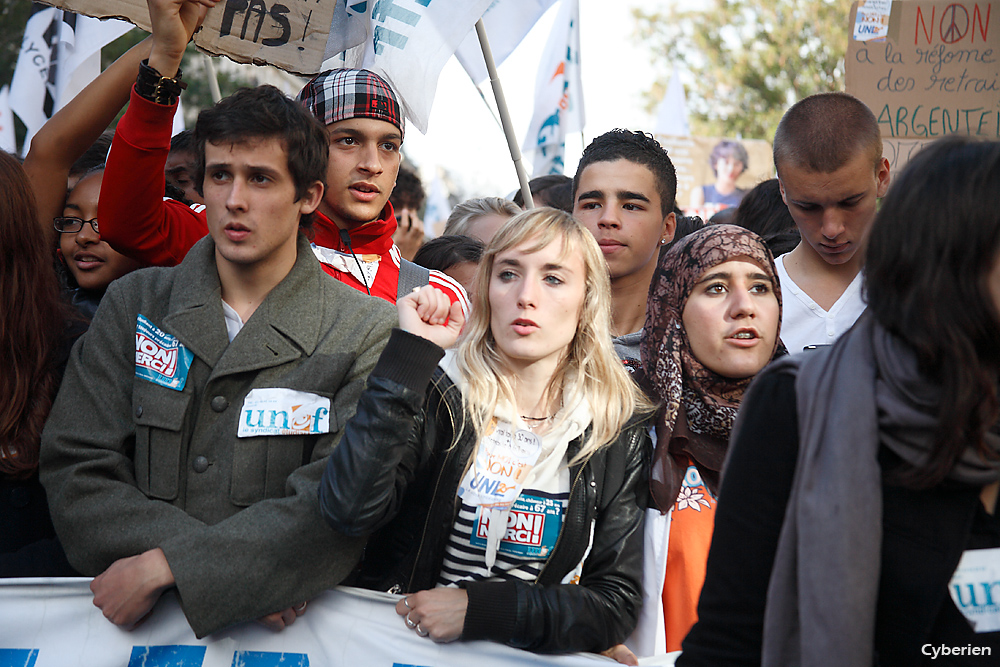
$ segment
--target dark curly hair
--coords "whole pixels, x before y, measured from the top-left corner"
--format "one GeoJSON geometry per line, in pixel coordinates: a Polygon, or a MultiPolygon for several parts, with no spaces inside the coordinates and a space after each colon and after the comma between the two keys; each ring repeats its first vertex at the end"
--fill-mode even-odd
{"type": "Polygon", "coordinates": [[[661,213],[665,217],[673,210],[676,194],[677,182],[675,169],[665,149],[648,133],[623,129],[615,129],[597,137],[587,146],[582,155],[573,182],[573,200],[576,200],[581,176],[586,167],[596,162],[611,162],[623,159],[646,167],[653,174],[661,204],[661,213]]]}

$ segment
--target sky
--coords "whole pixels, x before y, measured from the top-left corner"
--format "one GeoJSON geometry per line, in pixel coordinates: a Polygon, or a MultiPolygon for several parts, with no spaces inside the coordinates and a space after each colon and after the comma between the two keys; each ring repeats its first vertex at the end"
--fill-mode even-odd
{"type": "MultiPolygon", "coordinates": [[[[672,0],[580,0],[581,60],[586,124],[582,139],[579,133],[567,137],[566,174],[573,176],[585,140],[589,141],[606,131],[619,127],[652,131],[655,116],[646,111],[643,93],[650,89],[657,76],[667,73],[667,63],[653,63],[653,52],[635,37],[635,22],[630,11],[639,5],[647,11],[670,6],[672,0]]],[[[505,196],[517,187],[517,177],[502,129],[494,118],[469,77],[455,58],[451,58],[442,70],[426,136],[410,126],[403,145],[404,156],[418,166],[426,187],[441,166],[445,168],[465,197],[505,196]]],[[[559,5],[558,1],[539,21],[525,39],[498,70],[519,146],[523,143],[533,111],[536,71],[559,5]]],[[[491,85],[486,81],[482,87],[484,95],[492,101],[491,85]]],[[[525,169],[531,177],[531,156],[524,155],[525,169]]]]}

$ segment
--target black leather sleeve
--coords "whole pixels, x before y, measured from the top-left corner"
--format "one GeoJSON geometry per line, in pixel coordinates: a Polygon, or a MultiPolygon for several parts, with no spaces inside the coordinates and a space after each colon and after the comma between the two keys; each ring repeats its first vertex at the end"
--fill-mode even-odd
{"type": "Polygon", "coordinates": [[[348,536],[369,535],[396,516],[407,487],[428,455],[421,436],[427,388],[432,374],[443,354],[442,348],[417,336],[395,329],[369,378],[354,415],[348,422],[340,443],[330,456],[320,483],[319,499],[322,515],[332,527],[348,536]]]}
{"type": "MultiPolygon", "coordinates": [[[[644,508],[647,502],[649,445],[645,425],[636,425],[624,431],[616,443],[593,457],[574,484],[584,485],[584,507],[575,507],[573,491],[563,531],[573,530],[570,524],[577,512],[582,511],[584,537],[575,556],[577,563],[583,557],[588,541],[592,518],[594,537],[578,584],[506,582],[470,582],[465,587],[470,597],[462,639],[487,639],[542,653],[586,651],[599,652],[623,641],[635,627],[641,605],[641,585],[644,508]]],[[[560,578],[573,566],[554,572],[543,571],[541,579],[550,579],[554,573],[560,578]]],[[[560,547],[558,543],[548,566],[552,566],[560,547]]]]}

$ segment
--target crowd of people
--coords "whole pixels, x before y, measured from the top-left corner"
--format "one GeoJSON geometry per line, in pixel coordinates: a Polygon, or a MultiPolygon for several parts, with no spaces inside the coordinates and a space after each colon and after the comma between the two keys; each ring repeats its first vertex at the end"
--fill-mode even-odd
{"type": "MultiPolygon", "coordinates": [[[[1000,395],[1000,143],[952,137],[931,144],[891,179],[875,117],[862,102],[842,92],[809,96],[787,109],[773,140],[776,177],[743,193],[728,225],[683,216],[675,204],[677,180],[669,155],[645,132],[614,129],[587,145],[574,176],[534,180],[532,209],[497,195],[457,205],[442,236],[424,243],[420,179],[402,167],[403,107],[390,85],[374,71],[341,69],[318,74],[294,100],[269,86],[243,89],[201,112],[193,132],[171,139],[172,117],[182,90],[181,54],[213,0],[148,0],[154,33],[108,68],[38,133],[23,163],[0,153],[0,529],[0,577],[90,576],[95,605],[114,624],[131,629],[174,587],[191,628],[199,638],[250,620],[280,631],[307,611],[309,599],[340,583],[398,594],[399,622],[433,642],[487,639],[536,652],[600,652],[622,663],[680,651],[677,665],[979,665],[1000,655],[1000,581],[967,598],[948,583],[967,557],[1000,570],[1000,395]],[[110,144],[105,129],[128,101],[110,144]],[[979,649],[943,653],[927,646],[979,649]]],[[[712,163],[724,195],[748,160],[739,144],[717,147],[712,163]]]]}

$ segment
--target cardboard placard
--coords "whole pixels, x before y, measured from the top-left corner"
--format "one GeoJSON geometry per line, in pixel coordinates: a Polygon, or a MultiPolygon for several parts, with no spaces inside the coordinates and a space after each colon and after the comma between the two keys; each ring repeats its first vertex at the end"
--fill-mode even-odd
{"type": "Polygon", "coordinates": [[[888,161],[890,165],[890,177],[895,178],[905,164],[925,146],[933,142],[933,138],[925,139],[909,139],[887,138],[883,137],[883,155],[888,161]]]}
{"type": "MultiPolygon", "coordinates": [[[[714,137],[657,135],[655,137],[667,152],[674,166],[677,177],[677,205],[689,215],[698,215],[706,220],[723,207],[708,205],[695,210],[689,206],[691,194],[695,189],[716,182],[709,160],[713,149],[724,138],[714,137]]],[[[734,139],[729,141],[737,141],[743,145],[748,154],[749,164],[736,182],[739,188],[748,190],[761,181],[774,177],[771,143],[762,140],[734,139]]]]}
{"type": "MultiPolygon", "coordinates": [[[[317,73],[321,66],[336,3],[329,0],[225,0],[209,11],[202,27],[194,36],[194,44],[208,53],[226,56],[237,62],[272,65],[296,74],[309,75],[317,73]]],[[[151,28],[146,0],[40,0],[46,4],[97,18],[122,18],[147,31],[151,28]]]]}
{"type": "Polygon", "coordinates": [[[861,33],[863,27],[857,21],[858,3],[854,2],[850,17],[846,63],[846,90],[866,103],[877,117],[884,139],[932,139],[951,134],[960,134],[992,139],[1000,138],[1000,1],[981,0],[968,2],[909,0],[892,3],[886,36],[877,40],[861,33]]]}

